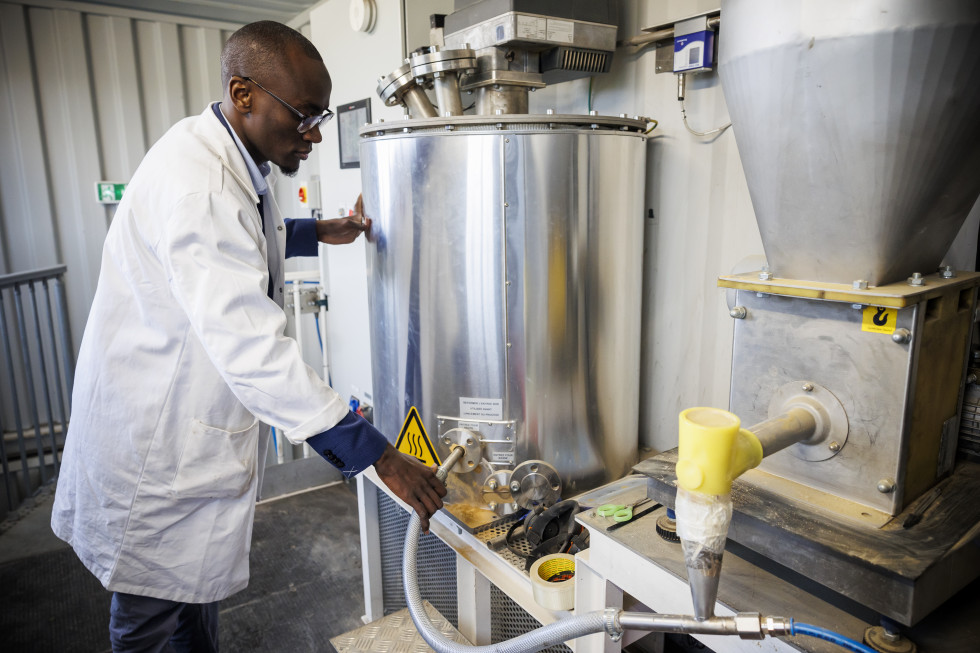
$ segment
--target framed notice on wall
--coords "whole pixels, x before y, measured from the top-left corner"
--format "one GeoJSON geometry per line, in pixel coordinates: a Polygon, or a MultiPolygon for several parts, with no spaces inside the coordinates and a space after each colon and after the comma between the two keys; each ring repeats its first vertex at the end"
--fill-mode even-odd
{"type": "Polygon", "coordinates": [[[340,169],[360,168],[358,129],[371,122],[370,97],[359,101],[339,105],[336,112],[339,137],[339,147],[340,169]]]}

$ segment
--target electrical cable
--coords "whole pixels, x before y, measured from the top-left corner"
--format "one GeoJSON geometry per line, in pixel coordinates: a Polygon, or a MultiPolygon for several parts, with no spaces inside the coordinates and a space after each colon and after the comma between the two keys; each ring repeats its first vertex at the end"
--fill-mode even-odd
{"type": "Polygon", "coordinates": [[[323,350],[323,344],[322,340],[318,316],[315,312],[313,315],[315,323],[315,328],[318,340],[319,346],[322,353],[323,350]]]}
{"type": "Polygon", "coordinates": [[[696,136],[703,137],[719,134],[731,127],[732,123],[730,122],[718,128],[703,132],[696,131],[688,125],[684,100],[680,100],[681,111],[684,125],[687,130],[692,134],[696,136]]]}
{"type": "Polygon", "coordinates": [[[590,77],[589,87],[588,94],[588,101],[587,103],[588,107],[588,111],[591,112],[592,110],[592,101],[593,81],[594,77],[590,77]]]}
{"type": "Polygon", "coordinates": [[[847,650],[857,653],[877,653],[874,649],[830,630],[809,624],[791,621],[791,635],[807,635],[827,641],[847,650]]]}

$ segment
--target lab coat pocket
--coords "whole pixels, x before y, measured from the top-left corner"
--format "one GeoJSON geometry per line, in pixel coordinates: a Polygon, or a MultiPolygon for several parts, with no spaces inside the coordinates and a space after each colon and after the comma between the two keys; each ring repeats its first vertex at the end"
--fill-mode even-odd
{"type": "Polygon", "coordinates": [[[206,425],[194,419],[178,463],[171,490],[178,498],[232,498],[240,496],[247,490],[256,470],[257,446],[259,423],[257,418],[245,429],[232,432],[206,425]]]}

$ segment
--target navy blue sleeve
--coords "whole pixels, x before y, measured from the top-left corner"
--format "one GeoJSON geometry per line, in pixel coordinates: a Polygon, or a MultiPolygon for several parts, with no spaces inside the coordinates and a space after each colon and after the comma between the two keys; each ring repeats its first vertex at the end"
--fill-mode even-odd
{"type": "Polygon", "coordinates": [[[285,257],[289,258],[297,256],[318,256],[318,241],[316,231],[316,219],[292,219],[288,218],[284,220],[286,232],[286,240],[285,257]]]}
{"type": "Polygon", "coordinates": [[[388,445],[388,441],[383,434],[363,418],[350,411],[337,425],[317,435],[310,437],[306,441],[315,451],[330,463],[342,471],[346,478],[350,478],[374,464],[381,456],[388,445]]]}

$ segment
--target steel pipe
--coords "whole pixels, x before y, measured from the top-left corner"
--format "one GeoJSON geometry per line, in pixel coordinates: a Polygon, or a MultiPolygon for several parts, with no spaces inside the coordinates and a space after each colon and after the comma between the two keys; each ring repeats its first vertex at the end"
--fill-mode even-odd
{"type": "Polygon", "coordinates": [[[787,412],[748,428],[759,439],[763,449],[763,457],[767,457],[772,454],[794,444],[807,440],[815,435],[817,431],[817,421],[815,415],[808,409],[802,406],[795,406],[787,410],[787,412]]]}

